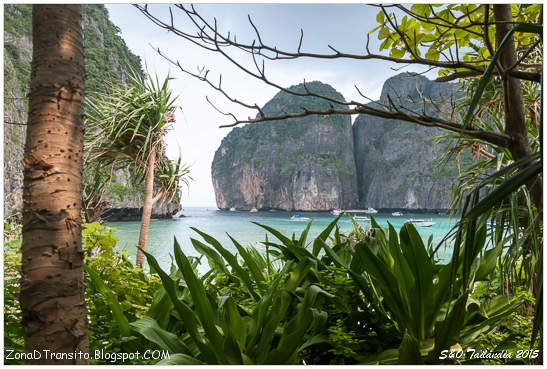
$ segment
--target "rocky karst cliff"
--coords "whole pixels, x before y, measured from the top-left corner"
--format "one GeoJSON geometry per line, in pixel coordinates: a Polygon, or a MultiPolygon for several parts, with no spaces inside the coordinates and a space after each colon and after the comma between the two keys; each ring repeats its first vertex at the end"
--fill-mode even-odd
{"type": "MultiPolygon", "coordinates": [[[[105,200],[108,204],[104,212],[102,213],[101,218],[107,221],[114,221],[125,220],[129,221],[141,219],[142,209],[142,205],[144,201],[144,183],[140,183],[136,185],[129,179],[133,177],[128,168],[114,171],[113,176],[112,183],[105,195],[105,200]]],[[[154,204],[152,210],[153,218],[157,219],[166,218],[170,218],[182,209],[179,197],[177,193],[174,200],[169,202],[165,201],[159,201],[154,204]]]]}
{"type": "MultiPolygon", "coordinates": [[[[221,145],[216,152],[212,166],[213,183],[218,207],[222,209],[235,208],[239,210],[260,209],[271,209],[312,211],[351,207],[357,202],[356,173],[353,155],[353,143],[350,116],[336,116],[320,117],[317,116],[256,124],[249,124],[240,128],[234,128],[223,140],[221,145]]],[[[281,91],[262,108],[265,114],[276,114],[301,111],[301,107],[329,109],[329,104],[316,98],[300,98],[281,91]]],[[[333,97],[343,99],[341,95],[330,86],[319,82],[311,82],[306,84],[310,90],[333,97]]],[[[303,90],[303,84],[290,87],[294,90],[303,90]]]]}
{"type": "MultiPolygon", "coordinates": [[[[30,75],[30,65],[32,57],[31,23],[32,5],[18,5],[8,4],[4,8],[4,215],[9,216],[22,208],[22,196],[23,174],[21,161],[23,157],[27,116],[27,102],[26,97],[30,75]]],[[[109,20],[107,9],[102,5],[84,5],[83,29],[86,70],[85,86],[87,95],[104,90],[107,82],[124,83],[129,70],[142,73],[140,58],[132,53],[118,34],[120,30],[109,20]]],[[[106,195],[108,215],[114,219],[123,219],[125,213],[138,211],[142,203],[142,189],[128,183],[126,174],[122,171],[117,174],[117,179],[107,191],[106,195]]],[[[157,204],[153,210],[153,218],[170,216],[181,209],[178,203],[157,204]]]]}
{"type": "MultiPolygon", "coordinates": [[[[212,167],[213,183],[218,207],[224,209],[235,208],[239,210],[260,209],[304,210],[323,211],[335,208],[374,207],[380,209],[439,210],[449,209],[452,183],[459,173],[454,162],[442,163],[439,159],[447,143],[435,144],[433,137],[445,133],[439,129],[420,126],[411,123],[360,115],[352,127],[348,116],[317,117],[313,116],[299,119],[251,124],[233,130],[223,140],[215,155],[212,167]]],[[[456,84],[430,82],[426,77],[404,73],[386,80],[380,100],[372,104],[378,107],[387,101],[388,93],[393,102],[423,112],[423,99],[433,99],[440,106],[446,106],[456,91],[456,84]]],[[[299,111],[303,105],[310,108],[328,108],[328,104],[315,99],[306,100],[281,92],[263,107],[266,114],[273,114],[285,111],[299,111]]],[[[317,92],[340,98],[343,97],[331,87],[318,82],[308,84],[317,92]]],[[[442,114],[429,102],[425,107],[428,114],[442,114]]],[[[290,88],[303,89],[302,84],[290,88]]]]}
{"type": "MultiPolygon", "coordinates": [[[[391,209],[414,209],[427,210],[448,209],[450,204],[451,185],[459,173],[454,162],[440,162],[440,157],[447,144],[437,144],[433,138],[447,132],[438,129],[395,120],[379,118],[367,115],[359,115],[356,120],[353,127],[360,205],[391,209]]],[[[425,77],[402,73],[387,80],[384,85],[380,100],[370,104],[380,108],[379,103],[388,104],[388,93],[395,104],[400,104],[421,114],[424,108],[423,99],[429,99],[448,110],[451,96],[456,93],[457,85],[447,83],[435,83],[425,77]]],[[[444,114],[435,109],[431,103],[424,105],[428,114],[435,115],[444,114]]]]}
{"type": "Polygon", "coordinates": [[[31,5],[5,5],[4,10],[4,137],[4,217],[9,216],[22,207],[22,197],[23,175],[22,161],[26,129],[27,113],[26,93],[30,75],[30,64],[32,57],[32,43],[30,37],[30,29],[31,5]]]}

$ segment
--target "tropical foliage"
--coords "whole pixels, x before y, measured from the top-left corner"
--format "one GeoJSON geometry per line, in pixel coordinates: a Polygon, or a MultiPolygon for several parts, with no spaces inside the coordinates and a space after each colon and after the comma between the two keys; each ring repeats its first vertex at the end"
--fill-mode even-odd
{"type": "MultiPolygon", "coordinates": [[[[390,11],[389,7],[378,12],[376,21],[380,24],[369,33],[377,33],[377,37],[381,41],[380,50],[388,50],[391,57],[398,58],[425,59],[433,61],[446,61],[450,49],[456,47],[461,53],[461,61],[478,66],[487,66],[496,52],[492,49],[496,39],[496,25],[493,21],[491,11],[491,5],[479,4],[415,4],[403,10],[403,17],[397,22],[395,13],[390,11]],[[488,20],[492,21],[489,27],[484,27],[488,20]]],[[[530,24],[538,22],[541,18],[542,6],[538,4],[511,4],[511,11],[514,23],[530,24]]],[[[539,37],[531,33],[515,33],[517,47],[519,52],[526,53],[539,37]]],[[[458,67],[446,67],[439,70],[440,76],[446,76],[453,72],[458,67]]],[[[524,65],[527,70],[540,70],[541,64],[524,65]]]]}
{"type": "MultiPolygon", "coordinates": [[[[473,232],[467,226],[458,256],[445,265],[435,263],[431,239],[424,244],[411,223],[404,224],[398,234],[390,224],[386,229],[373,222],[367,230],[355,224],[352,233],[345,235],[340,233],[335,220],[313,240],[308,240],[309,224],[299,237],[289,237],[265,225],[257,224],[269,233],[264,242],[266,254],[244,247],[231,237],[233,245],[228,248],[209,235],[194,229],[199,238],[191,238],[192,245],[202,256],[198,258],[186,256],[175,239],[174,262],[169,271],[164,272],[152,255],[146,254],[152,274],[134,268],[125,252],[117,250],[113,230],[94,223],[87,225],[83,237],[86,253],[87,302],[90,318],[90,350],[105,348],[114,352],[131,352],[147,349],[165,349],[171,354],[162,364],[273,364],[438,363],[442,350],[456,347],[495,350],[505,349],[513,354],[513,359],[496,362],[525,363],[532,359],[514,360],[517,350],[530,350],[533,321],[529,311],[534,302],[524,282],[510,296],[504,293],[503,279],[497,261],[504,246],[511,243],[511,238],[500,239],[487,230],[486,217],[480,217],[473,232]],[[197,264],[206,260],[211,269],[199,276],[197,264]],[[464,303],[460,292],[466,281],[471,287],[464,303]],[[473,242],[475,254],[469,257],[464,250],[467,242],[473,242]],[[228,251],[235,248],[238,254],[228,251]]],[[[18,315],[16,295],[18,283],[16,257],[12,255],[16,242],[5,245],[8,267],[5,273],[5,338],[11,348],[23,345],[17,337],[18,315]]],[[[478,359],[450,358],[455,363],[481,363],[478,359]]],[[[140,360],[133,363],[152,363],[140,360]]]]}
{"type": "MultiPolygon", "coordinates": [[[[527,302],[528,308],[535,306],[534,336],[538,335],[542,320],[542,229],[542,196],[539,187],[542,176],[541,145],[542,107],[540,84],[525,80],[520,82],[525,141],[529,144],[528,154],[515,157],[516,151],[506,147],[493,145],[479,139],[471,139],[461,134],[448,134],[444,136],[453,140],[454,145],[446,154],[459,156],[465,149],[470,149],[475,160],[474,164],[466,168],[459,177],[453,192],[453,212],[463,212],[462,221],[468,222],[490,209],[491,231],[495,238],[494,244],[505,242],[503,257],[498,258],[498,270],[502,293],[513,296],[523,285],[537,299],[538,304],[527,302]]],[[[507,100],[509,95],[520,94],[513,88],[508,88],[506,77],[500,78],[494,71],[499,64],[503,47],[512,40],[508,35],[497,45],[495,52],[484,43],[480,49],[473,40],[478,37],[470,36],[460,42],[468,42],[474,51],[466,54],[463,60],[485,65],[487,69],[480,78],[463,80],[462,89],[473,93],[463,95],[458,107],[465,124],[481,130],[493,132],[510,132],[511,121],[508,122],[507,100]]],[[[527,70],[534,71],[541,70],[542,55],[540,46],[542,27],[537,21],[542,7],[534,5],[511,5],[511,12],[515,23],[508,33],[515,38],[515,49],[519,56],[519,63],[527,70]]],[[[469,21],[473,22],[473,17],[483,17],[487,6],[475,6],[469,21]]],[[[434,7],[414,5],[412,9],[418,12],[427,12],[429,16],[434,7]]],[[[466,5],[447,5],[448,11],[467,11],[466,5]]],[[[466,29],[472,35],[473,27],[466,29]]],[[[483,34],[480,38],[488,37],[483,34]]]]}
{"type": "MultiPolygon", "coordinates": [[[[102,94],[94,94],[86,100],[88,115],[86,139],[86,163],[96,169],[97,173],[110,173],[112,169],[123,168],[130,168],[131,176],[136,183],[144,181],[149,156],[153,149],[158,159],[157,167],[160,173],[154,177],[156,188],[163,192],[166,199],[174,197],[178,189],[178,180],[181,170],[185,173],[187,168],[181,166],[180,162],[173,163],[165,155],[165,146],[164,137],[174,121],[175,98],[168,87],[169,76],[160,84],[159,80],[150,78],[146,79],[133,72],[130,78],[130,85],[111,85],[110,92],[102,94]]],[[[94,174],[97,184],[90,186],[90,193],[97,193],[111,177],[101,178],[94,174]]]]}
{"type": "Polygon", "coordinates": [[[96,222],[87,224],[82,234],[84,247],[86,254],[86,275],[88,279],[88,284],[86,304],[91,319],[89,328],[90,344],[90,353],[100,348],[112,352],[119,351],[119,347],[126,342],[121,338],[128,333],[128,325],[114,325],[109,323],[115,315],[119,318],[123,315],[129,320],[135,320],[143,316],[149,308],[155,293],[160,286],[160,280],[154,275],[150,275],[135,267],[128,253],[117,248],[116,243],[118,239],[113,234],[115,229],[103,226],[96,222]],[[115,307],[108,303],[115,300],[120,302],[115,307]]]}
{"type": "MultiPolygon", "coordinates": [[[[181,163],[181,158],[174,162],[167,158],[165,151],[165,136],[175,120],[176,99],[168,85],[171,79],[168,75],[162,82],[156,77],[144,78],[133,72],[130,85],[112,86],[108,93],[95,95],[93,99],[86,99],[88,114],[88,124],[86,144],[86,161],[93,172],[94,180],[85,193],[89,209],[100,204],[100,194],[104,192],[107,182],[112,178],[100,174],[118,169],[130,169],[134,181],[138,183],[144,182],[145,191],[141,225],[141,234],[138,247],[144,249],[153,205],[158,201],[170,201],[177,195],[181,180],[188,184],[189,167],[181,163]]],[[[142,266],[143,256],[139,251],[137,255],[137,266],[142,266]]]]}

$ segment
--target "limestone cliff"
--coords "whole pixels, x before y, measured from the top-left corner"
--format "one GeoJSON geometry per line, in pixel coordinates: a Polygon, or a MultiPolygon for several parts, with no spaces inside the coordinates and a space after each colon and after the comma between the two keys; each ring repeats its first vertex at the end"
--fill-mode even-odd
{"type": "Polygon", "coordinates": [[[30,76],[30,64],[32,57],[32,43],[30,37],[30,32],[25,31],[26,28],[30,29],[31,5],[5,5],[4,10],[4,137],[4,216],[8,217],[22,207],[23,170],[22,163],[26,129],[27,115],[27,105],[26,98],[27,88],[30,76]],[[18,27],[14,26],[18,22],[18,27]]]}
{"type": "MultiPolygon", "coordinates": [[[[234,128],[223,140],[215,155],[212,165],[212,178],[218,207],[222,209],[235,208],[239,210],[249,210],[253,208],[310,211],[323,211],[335,208],[349,208],[357,203],[356,172],[353,154],[353,142],[350,116],[315,116],[254,124],[249,124],[240,128],[234,128]]],[[[262,108],[266,115],[301,111],[302,107],[321,109],[329,109],[329,103],[316,98],[298,97],[281,91],[262,108]]],[[[312,91],[340,99],[344,97],[330,86],[319,82],[311,82],[306,85],[312,91]]],[[[304,85],[291,86],[294,91],[304,91],[304,85]]]]}
{"type": "MultiPolygon", "coordinates": [[[[447,132],[436,128],[420,126],[416,124],[364,115],[359,115],[356,120],[353,127],[360,206],[388,209],[437,210],[450,208],[451,185],[459,173],[454,162],[442,163],[439,158],[447,143],[436,145],[433,137],[447,132]]],[[[383,86],[380,101],[370,105],[380,107],[379,103],[387,103],[389,95],[394,103],[419,112],[423,111],[423,99],[432,99],[447,108],[450,97],[456,93],[457,85],[448,83],[436,83],[423,76],[402,73],[387,80],[383,86]]],[[[426,104],[427,114],[443,115],[430,104],[426,104]]]]}
{"type": "MultiPolygon", "coordinates": [[[[105,200],[108,205],[100,217],[107,221],[136,221],[141,219],[142,209],[142,205],[144,202],[144,183],[134,185],[131,180],[132,176],[127,168],[114,171],[111,185],[105,195],[105,200]]],[[[157,219],[170,218],[182,209],[178,193],[174,200],[169,202],[165,201],[159,201],[154,204],[152,210],[152,218],[157,219]]]]}

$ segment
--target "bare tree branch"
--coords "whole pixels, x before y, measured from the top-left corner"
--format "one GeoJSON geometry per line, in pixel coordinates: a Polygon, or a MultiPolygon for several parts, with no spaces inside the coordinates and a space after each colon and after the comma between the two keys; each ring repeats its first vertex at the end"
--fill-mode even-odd
{"type": "MultiPolygon", "coordinates": [[[[168,24],[150,13],[146,6],[135,5],[144,15],[157,25],[207,50],[219,53],[243,72],[279,90],[297,96],[323,99],[331,104],[329,109],[309,109],[303,106],[301,111],[267,116],[257,104],[246,103],[232,96],[223,89],[220,76],[218,84],[213,83],[208,77],[209,70],[196,74],[182,67],[180,63],[171,59],[156,49],[159,54],[183,72],[206,83],[231,102],[256,112],[255,118],[239,119],[232,113],[226,113],[219,109],[207,98],[207,102],[222,115],[231,117],[235,122],[220,127],[231,127],[241,124],[305,117],[310,115],[355,114],[367,114],[383,118],[401,120],[425,126],[440,128],[454,132],[498,146],[507,147],[512,144],[511,137],[499,132],[477,129],[476,127],[464,128],[460,123],[426,114],[426,108],[419,114],[402,105],[396,105],[388,95],[389,107],[380,102],[373,105],[353,100],[346,101],[319,94],[309,90],[304,80],[304,92],[295,91],[284,87],[270,80],[266,74],[264,60],[283,60],[309,57],[313,58],[328,59],[346,58],[364,60],[371,59],[384,60],[406,65],[419,64],[432,68],[460,69],[447,76],[438,78],[437,81],[449,81],[461,78],[480,76],[485,70],[481,64],[486,61],[462,62],[457,51],[454,56],[449,48],[450,56],[443,54],[447,61],[430,60],[419,56],[417,44],[411,45],[409,36],[400,30],[395,18],[393,21],[385,9],[390,6],[380,5],[391,26],[399,36],[412,57],[408,59],[391,57],[370,52],[368,34],[365,54],[351,54],[343,52],[331,45],[327,45],[332,53],[316,53],[302,52],[303,30],[301,30],[296,51],[289,51],[265,44],[258,28],[249,15],[248,20],[256,36],[252,43],[237,42],[236,37],[229,32],[225,35],[219,32],[216,17],[211,24],[195,10],[194,6],[188,7],[178,3],[176,7],[182,11],[196,28],[196,35],[174,28],[172,15],[168,24]],[[245,67],[227,52],[232,48],[251,54],[255,71],[245,67]]],[[[469,12],[450,22],[442,19],[432,10],[433,16],[423,21],[435,23],[435,27],[442,27],[440,40],[450,27],[467,30],[472,26],[481,26],[486,27],[500,22],[489,22],[488,18],[484,23],[472,23],[469,12]],[[463,20],[467,21],[465,25],[458,24],[463,20]]],[[[516,78],[539,82],[541,74],[518,70],[515,65],[514,70],[502,71],[516,78]]],[[[422,101],[432,103],[425,96],[421,95],[422,101]]],[[[355,86],[360,96],[369,99],[355,86]]],[[[438,104],[433,107],[439,112],[441,108],[438,104]]],[[[398,9],[403,10],[403,6],[395,5],[398,9]]],[[[478,36],[483,37],[482,31],[478,36]]]]}
{"type": "MultiPolygon", "coordinates": [[[[345,58],[363,60],[368,60],[372,59],[389,61],[400,64],[417,64],[450,69],[461,68],[475,71],[480,74],[484,73],[485,68],[479,65],[473,65],[481,62],[449,61],[445,62],[421,58],[410,59],[390,57],[385,55],[370,53],[367,46],[366,54],[354,54],[342,52],[329,45],[329,48],[334,52],[330,54],[301,52],[299,48],[295,51],[280,50],[276,47],[263,44],[259,30],[248,17],[258,39],[258,44],[252,43],[251,44],[238,42],[220,34],[213,25],[209,24],[203,17],[196,12],[193,6],[189,9],[180,3],[175,6],[183,11],[192,22],[200,31],[196,36],[178,29],[151,14],[147,7],[135,4],[140,11],[157,25],[205,49],[218,52],[225,47],[234,47],[249,53],[254,53],[270,60],[281,60],[303,58],[307,57],[311,58],[330,59],[345,58]]],[[[508,73],[513,77],[536,82],[540,81],[540,74],[513,70],[508,73]]],[[[493,22],[489,24],[495,24],[500,22],[493,22]]]]}

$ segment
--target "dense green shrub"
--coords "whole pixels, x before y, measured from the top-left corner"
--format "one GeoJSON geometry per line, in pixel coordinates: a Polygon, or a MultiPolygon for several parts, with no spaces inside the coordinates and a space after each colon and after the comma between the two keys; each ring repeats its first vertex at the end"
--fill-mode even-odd
{"type": "MultiPolygon", "coordinates": [[[[232,239],[240,257],[234,255],[208,234],[195,230],[204,240],[191,239],[194,248],[207,259],[211,270],[199,277],[195,267],[199,260],[186,258],[175,239],[175,263],[169,273],[162,271],[154,257],[147,255],[151,268],[160,276],[163,286],[146,316],[130,324],[132,328],[131,336],[139,334],[151,343],[170,352],[171,356],[161,364],[282,364],[437,363],[439,352],[447,347],[482,343],[480,347],[493,349],[491,344],[508,343],[505,325],[513,325],[512,330],[529,332],[529,321],[517,312],[523,300],[498,295],[496,290],[488,290],[484,296],[463,299],[459,294],[460,287],[449,288],[452,270],[458,270],[462,262],[462,256],[445,265],[438,265],[430,256],[432,252],[431,239],[425,245],[412,225],[408,222],[397,235],[393,227],[381,228],[373,220],[371,229],[362,229],[356,224],[350,235],[340,235],[334,220],[314,241],[307,242],[308,226],[299,238],[288,238],[273,228],[258,224],[279,240],[278,244],[265,239],[266,255],[244,248],[232,239]]],[[[493,273],[500,248],[494,248],[476,256],[471,277],[479,287],[493,273]]],[[[478,251],[486,244],[485,219],[481,219],[474,235],[478,251]]],[[[447,362],[469,362],[465,360],[448,360],[447,362]]]]}
{"type": "Polygon", "coordinates": [[[120,310],[130,321],[134,321],[144,316],[148,310],[155,294],[161,285],[157,276],[146,273],[141,269],[137,269],[131,261],[127,252],[119,250],[116,246],[117,239],[113,234],[114,228],[107,227],[95,222],[85,225],[82,235],[83,245],[86,252],[86,281],[88,285],[86,292],[86,301],[90,322],[89,331],[90,351],[92,352],[96,349],[103,349],[114,352],[122,351],[130,337],[123,337],[123,330],[113,317],[111,310],[106,301],[114,295],[119,302],[120,310]],[[102,281],[100,287],[92,278],[91,273],[102,281]]]}
{"type": "MultiPolygon", "coordinates": [[[[136,269],[129,259],[129,254],[116,248],[117,239],[113,234],[114,228],[105,227],[97,223],[85,224],[83,232],[83,247],[86,252],[86,282],[89,286],[86,290],[86,303],[90,320],[89,331],[90,351],[104,349],[110,352],[135,351],[139,348],[130,344],[134,338],[123,336],[119,325],[112,315],[111,309],[106,302],[109,297],[116,296],[123,314],[132,321],[139,319],[147,312],[156,292],[160,288],[161,284],[157,276],[146,273],[141,269],[136,269]],[[106,289],[97,289],[97,284],[90,280],[90,272],[99,277],[106,289]]],[[[24,351],[23,333],[21,323],[21,311],[19,307],[19,290],[21,263],[21,244],[20,225],[5,221],[4,228],[4,297],[4,344],[6,349],[12,349],[19,353],[24,351]]],[[[6,364],[24,364],[24,361],[8,360],[6,364]]],[[[112,364],[108,360],[95,362],[91,362],[97,364],[112,364]]],[[[142,364],[151,362],[142,360],[142,364]]]]}
{"type": "MultiPolygon", "coordinates": [[[[306,240],[310,224],[298,238],[285,236],[273,228],[260,224],[277,242],[265,238],[266,253],[262,254],[252,248],[245,248],[232,238],[237,254],[231,253],[214,238],[196,229],[202,240],[191,238],[192,244],[202,257],[186,257],[175,239],[174,262],[169,271],[163,271],[152,255],[147,255],[151,273],[133,267],[127,253],[117,250],[114,229],[95,223],[85,225],[83,236],[86,259],[87,305],[90,318],[90,350],[104,349],[110,352],[133,352],[154,349],[167,350],[171,355],[162,364],[338,364],[439,362],[432,354],[438,342],[448,342],[440,348],[469,348],[494,351],[506,350],[514,356],[518,350],[530,349],[533,299],[528,289],[519,288],[513,297],[501,296],[495,261],[501,248],[492,248],[476,256],[472,271],[474,288],[463,307],[462,320],[452,321],[454,308],[462,301],[457,289],[444,288],[454,264],[439,265],[431,258],[432,248],[431,239],[425,245],[409,222],[397,234],[391,226],[384,228],[372,221],[372,226],[364,229],[355,223],[353,231],[345,235],[340,233],[334,220],[315,240],[306,240]],[[197,265],[206,259],[210,268],[207,273],[198,276],[197,265]],[[443,341],[446,332],[451,332],[449,341],[443,341]],[[451,323],[451,330],[440,329],[451,323]]],[[[16,238],[5,243],[4,337],[6,348],[23,349],[18,293],[20,258],[20,241],[16,238]]],[[[509,360],[472,360],[454,358],[441,363],[531,363],[533,359],[509,360]]],[[[486,244],[485,219],[476,230],[477,246],[486,244]]],[[[131,364],[150,364],[158,360],[135,360],[131,364]]],[[[107,359],[93,364],[111,364],[107,359]]]]}
{"type": "MultiPolygon", "coordinates": [[[[24,352],[23,331],[20,323],[21,317],[21,313],[19,301],[19,285],[21,276],[20,272],[21,268],[21,239],[8,239],[5,234],[5,239],[3,251],[4,251],[4,346],[5,350],[13,350],[17,352],[24,352]]],[[[5,364],[24,364],[23,360],[5,361],[5,364]]],[[[4,224],[5,229],[11,225],[4,224]]]]}

